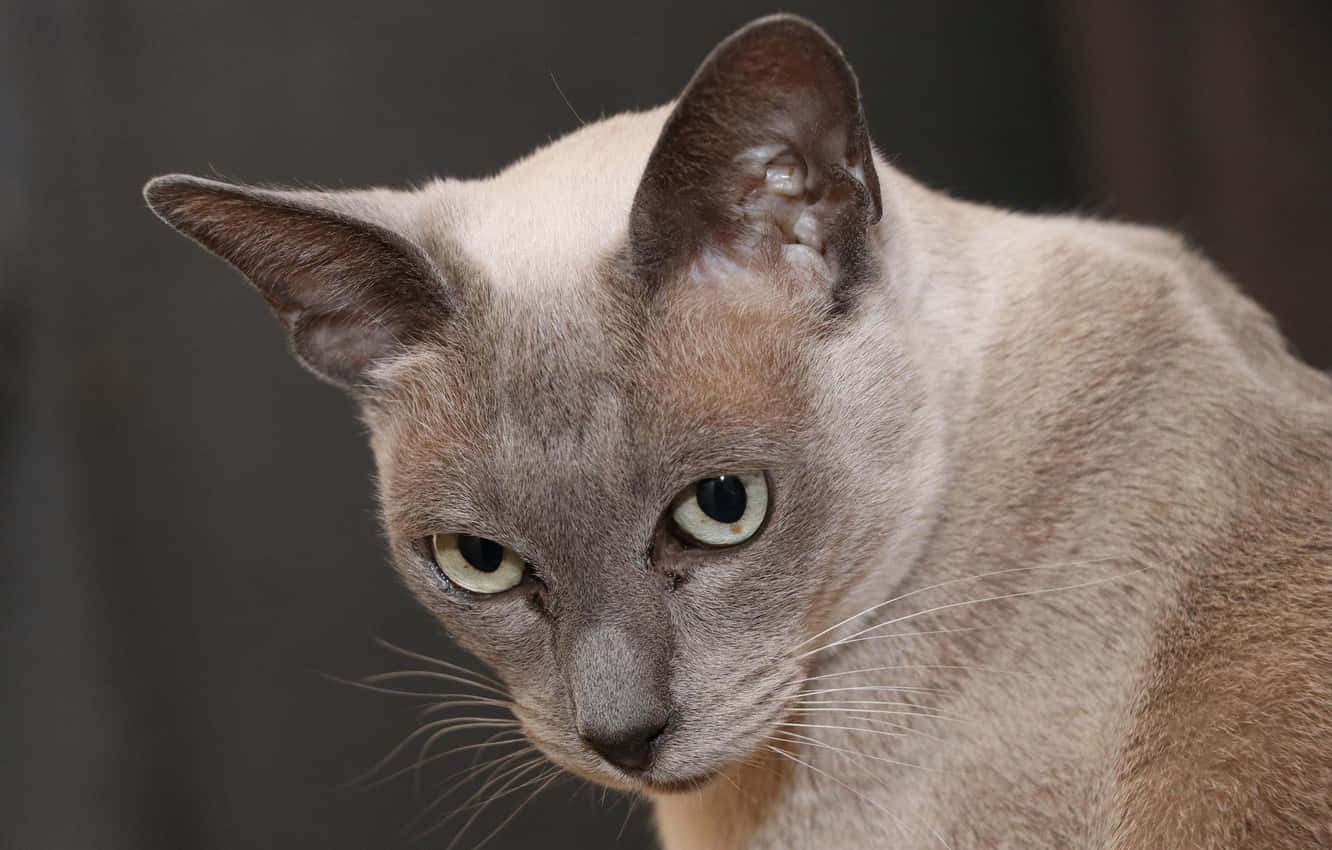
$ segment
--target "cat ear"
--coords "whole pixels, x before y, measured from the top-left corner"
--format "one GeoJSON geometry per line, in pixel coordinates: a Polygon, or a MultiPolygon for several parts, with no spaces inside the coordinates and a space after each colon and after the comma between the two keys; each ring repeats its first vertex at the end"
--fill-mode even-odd
{"type": "Polygon", "coordinates": [[[182,175],[169,175],[149,181],[143,193],[151,208],[171,226],[235,266],[254,284],[288,332],[295,356],[315,374],[336,385],[353,390],[369,385],[371,365],[416,339],[447,312],[446,291],[434,263],[410,241],[376,220],[388,220],[387,193],[284,191],[247,187],[182,175]]]}
{"type": "Polygon", "coordinates": [[[693,269],[747,267],[760,255],[813,261],[838,294],[866,272],[865,242],[868,228],[880,219],[883,206],[856,78],[840,49],[816,26],[796,16],[780,15],[756,20],[723,41],[701,65],[669,117],[649,159],[631,210],[630,241],[633,264],[649,281],[693,269]]]}

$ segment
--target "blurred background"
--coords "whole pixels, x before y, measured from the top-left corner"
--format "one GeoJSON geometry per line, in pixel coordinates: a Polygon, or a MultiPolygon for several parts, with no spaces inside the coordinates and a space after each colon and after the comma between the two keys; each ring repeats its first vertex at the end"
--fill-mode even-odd
{"type": "MultiPolygon", "coordinates": [[[[670,100],[716,40],[771,6],[735,0],[586,4],[209,0],[8,0],[0,14],[0,703],[0,848],[347,848],[446,847],[465,817],[418,841],[412,834],[438,820],[413,820],[469,758],[429,766],[418,794],[409,776],[368,790],[343,788],[413,730],[420,701],[364,692],[331,681],[417,666],[374,645],[375,635],[439,657],[463,660],[394,580],[381,547],[369,483],[370,462],[351,403],[298,368],[263,304],[236,274],[153,219],[138,195],[147,177],[170,171],[332,187],[413,183],[435,175],[482,176],[587,119],[670,100]]],[[[1067,211],[1152,222],[1184,232],[1274,313],[1307,361],[1332,367],[1332,248],[1332,5],[1325,2],[963,2],[875,0],[852,3],[785,3],[824,25],[858,68],[875,143],[899,168],[956,195],[1037,212],[1067,211]]],[[[491,847],[652,847],[645,807],[571,781],[554,785],[490,840],[491,847]]],[[[527,792],[498,801],[455,845],[471,848],[512,812],[527,792]]]]}

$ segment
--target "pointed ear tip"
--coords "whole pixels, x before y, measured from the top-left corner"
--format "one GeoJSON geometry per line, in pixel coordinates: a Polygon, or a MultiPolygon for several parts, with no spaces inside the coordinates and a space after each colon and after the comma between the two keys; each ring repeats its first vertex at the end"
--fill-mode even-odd
{"type": "Polygon", "coordinates": [[[812,58],[816,65],[831,68],[852,82],[855,78],[855,73],[841,45],[816,23],[802,16],[789,13],[778,13],[757,18],[744,25],[722,41],[704,64],[729,58],[757,55],[764,57],[767,62],[778,65],[797,65],[812,58]]]}
{"type": "Polygon", "coordinates": [[[824,32],[821,28],[807,17],[798,14],[787,12],[777,12],[756,18],[742,28],[755,28],[771,26],[792,26],[815,31],[824,32]]]}
{"type": "Polygon", "coordinates": [[[173,205],[173,201],[178,200],[182,189],[191,185],[198,185],[198,179],[184,174],[168,174],[155,177],[150,180],[143,186],[142,195],[151,209],[161,215],[170,209],[173,205]]]}
{"type": "Polygon", "coordinates": [[[173,173],[152,178],[143,186],[142,195],[151,211],[178,230],[182,228],[182,214],[192,203],[206,197],[216,197],[236,191],[236,187],[223,182],[181,173],[173,173]]]}
{"type": "Polygon", "coordinates": [[[155,207],[162,203],[166,203],[188,192],[218,192],[238,189],[235,185],[224,182],[183,173],[170,173],[152,178],[146,182],[141,193],[149,204],[155,207]]]}
{"type": "Polygon", "coordinates": [[[824,29],[806,17],[793,13],[779,12],[754,19],[739,29],[734,35],[757,33],[767,31],[785,31],[803,36],[812,36],[823,42],[835,46],[836,42],[824,29]]]}

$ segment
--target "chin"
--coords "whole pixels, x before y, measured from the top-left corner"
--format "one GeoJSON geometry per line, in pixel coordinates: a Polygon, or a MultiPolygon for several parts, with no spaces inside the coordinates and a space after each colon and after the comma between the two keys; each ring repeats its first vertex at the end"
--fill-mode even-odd
{"type": "Polygon", "coordinates": [[[562,769],[590,782],[620,791],[658,797],[696,793],[709,787],[732,767],[746,762],[760,746],[773,718],[758,723],[735,736],[704,749],[696,744],[718,733],[716,729],[691,729],[687,734],[663,741],[648,765],[641,770],[621,768],[592,751],[577,745],[572,731],[550,736],[565,745],[556,745],[525,723],[524,730],[527,737],[547,759],[562,769]]]}
{"type": "Polygon", "coordinates": [[[679,772],[651,767],[642,772],[627,772],[602,763],[590,764],[578,758],[571,758],[543,750],[548,759],[559,767],[584,779],[616,790],[657,796],[679,794],[699,791],[711,784],[723,772],[721,768],[687,772],[679,772]]]}
{"type": "Polygon", "coordinates": [[[581,754],[568,754],[543,746],[538,747],[552,763],[579,777],[616,790],[653,796],[664,796],[697,792],[707,787],[724,773],[725,765],[700,769],[672,769],[668,766],[655,764],[640,772],[629,772],[610,765],[595,757],[588,758],[581,754]]]}
{"type": "Polygon", "coordinates": [[[721,774],[721,770],[713,770],[691,776],[682,778],[663,776],[659,778],[651,776],[644,776],[639,779],[639,787],[646,793],[659,796],[690,793],[702,790],[712,783],[721,774]]]}

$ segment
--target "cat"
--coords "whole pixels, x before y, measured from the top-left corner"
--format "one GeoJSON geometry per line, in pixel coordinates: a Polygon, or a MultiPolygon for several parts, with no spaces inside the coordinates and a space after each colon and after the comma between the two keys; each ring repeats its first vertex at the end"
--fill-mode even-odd
{"type": "Polygon", "coordinates": [[[397,570],[425,607],[502,681],[524,734],[562,769],[651,798],[665,848],[1303,848],[1332,846],[1332,380],[1297,361],[1266,314],[1178,237],[1160,230],[1067,217],[1021,215],[955,200],[921,186],[889,165],[871,146],[856,77],[838,47],[811,22],[782,14],[754,21],[719,44],[672,105],[589,124],[483,181],[439,180],[412,191],[283,191],[176,175],[151,180],[144,194],[158,216],[241,270],[270,304],[306,367],[358,399],[375,459],[382,521],[397,570]]]}

